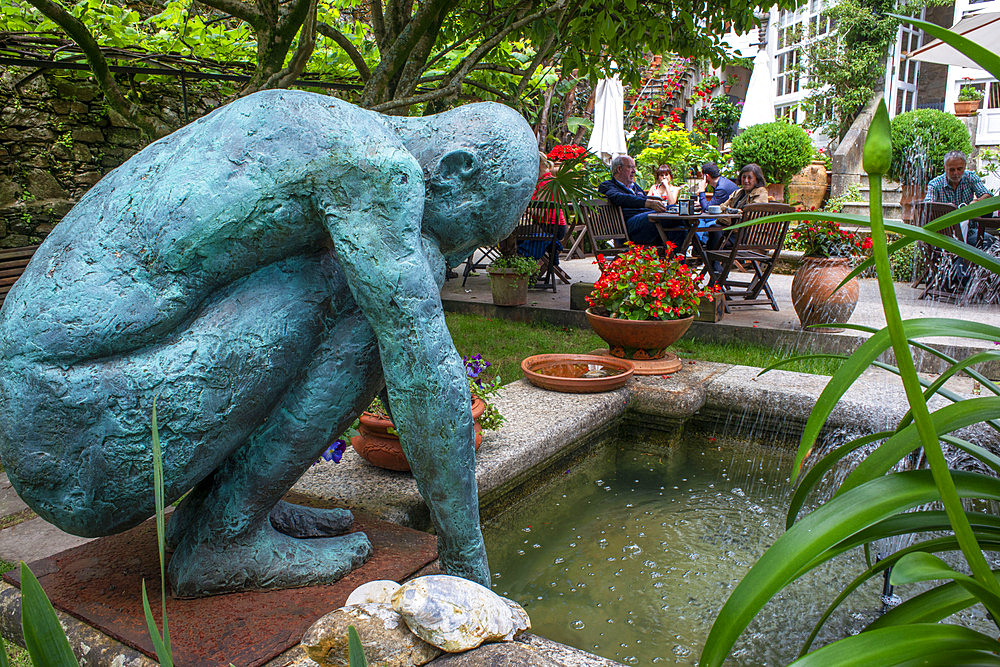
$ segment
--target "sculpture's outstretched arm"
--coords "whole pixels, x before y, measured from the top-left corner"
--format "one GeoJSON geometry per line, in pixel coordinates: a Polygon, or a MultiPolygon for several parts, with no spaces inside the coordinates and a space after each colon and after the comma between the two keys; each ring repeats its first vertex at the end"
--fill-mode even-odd
{"type": "Polygon", "coordinates": [[[334,243],[335,252],[354,297],[377,336],[393,417],[419,489],[428,505],[439,539],[439,552],[444,570],[489,586],[489,573],[479,521],[470,397],[465,372],[446,327],[443,310],[429,255],[440,257],[436,248],[426,248],[419,232],[424,200],[423,179],[419,165],[405,150],[386,147],[382,155],[365,157],[371,164],[359,165],[359,182],[352,184],[354,205],[348,210],[333,205],[333,193],[318,192],[317,205],[326,212],[325,221],[334,243]]]}

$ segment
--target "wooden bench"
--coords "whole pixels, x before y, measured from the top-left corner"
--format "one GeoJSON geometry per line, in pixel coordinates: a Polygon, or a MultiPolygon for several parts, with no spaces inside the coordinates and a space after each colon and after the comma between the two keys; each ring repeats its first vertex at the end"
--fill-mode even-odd
{"type": "Polygon", "coordinates": [[[30,259],[38,247],[38,245],[4,249],[0,249],[0,304],[1,306],[11,288],[24,271],[30,259]]]}

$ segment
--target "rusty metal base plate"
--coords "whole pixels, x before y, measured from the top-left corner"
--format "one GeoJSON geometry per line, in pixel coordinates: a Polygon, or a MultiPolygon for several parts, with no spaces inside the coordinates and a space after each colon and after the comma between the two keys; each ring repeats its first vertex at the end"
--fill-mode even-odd
{"type": "MultiPolygon", "coordinates": [[[[168,594],[167,612],[175,665],[262,665],[298,643],[307,628],[321,616],[343,605],[351,591],[364,582],[381,579],[401,581],[438,557],[435,536],[355,513],[355,529],[366,532],[373,545],[373,554],[369,561],[334,584],[286,590],[238,593],[195,599],[176,599],[168,594]]],[[[78,618],[98,630],[155,658],[145,622],[141,599],[141,583],[144,579],[154,617],[160,620],[160,582],[154,519],[124,533],[105,537],[29,564],[55,607],[78,618]]],[[[17,567],[4,575],[5,581],[20,587],[17,567]]]]}
{"type": "MultiPolygon", "coordinates": [[[[675,353],[666,352],[662,358],[651,360],[642,360],[628,359],[635,367],[634,375],[663,375],[675,373],[682,368],[683,364],[675,353]]],[[[617,358],[611,356],[608,348],[603,348],[589,352],[588,354],[617,358]]]]}

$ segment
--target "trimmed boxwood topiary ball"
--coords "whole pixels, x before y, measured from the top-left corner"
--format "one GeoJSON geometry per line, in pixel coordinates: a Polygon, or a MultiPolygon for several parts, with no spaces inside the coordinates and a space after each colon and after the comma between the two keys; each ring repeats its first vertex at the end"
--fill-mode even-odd
{"type": "Polygon", "coordinates": [[[776,183],[787,184],[795,174],[810,163],[814,153],[813,147],[808,135],[801,127],[782,121],[753,125],[733,139],[731,155],[737,169],[749,163],[755,163],[761,166],[767,183],[776,183]]]}
{"type": "Polygon", "coordinates": [[[891,122],[892,160],[889,175],[893,180],[908,184],[925,185],[929,179],[944,172],[943,157],[948,152],[958,150],[969,154],[972,149],[969,132],[964,123],[951,114],[931,109],[922,109],[896,115],[891,122]]]}

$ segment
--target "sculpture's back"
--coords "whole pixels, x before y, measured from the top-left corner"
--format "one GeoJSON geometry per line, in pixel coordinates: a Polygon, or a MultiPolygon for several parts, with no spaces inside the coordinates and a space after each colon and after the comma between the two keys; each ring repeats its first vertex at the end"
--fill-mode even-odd
{"type": "MultiPolygon", "coordinates": [[[[0,455],[18,492],[39,514],[68,531],[84,535],[108,534],[133,526],[153,513],[149,415],[152,398],[158,395],[168,503],[195,487],[171,521],[171,537],[179,545],[170,569],[173,582],[182,595],[333,580],[366,558],[371,548],[362,534],[301,541],[284,533],[282,520],[267,517],[285,491],[382,386],[379,341],[390,336],[357,296],[359,284],[380,278],[357,275],[357,255],[392,251],[362,246],[349,233],[386,224],[409,256],[425,257],[420,239],[425,173],[390,122],[381,116],[323,96],[272,90],[240,100],[148,147],[97,184],[47,238],[0,311],[0,455]],[[226,566],[223,549],[240,567],[226,566]]],[[[317,534],[337,533],[350,526],[346,512],[314,516],[317,534]]],[[[417,261],[411,273],[431,272],[432,258],[417,261]]]]}

